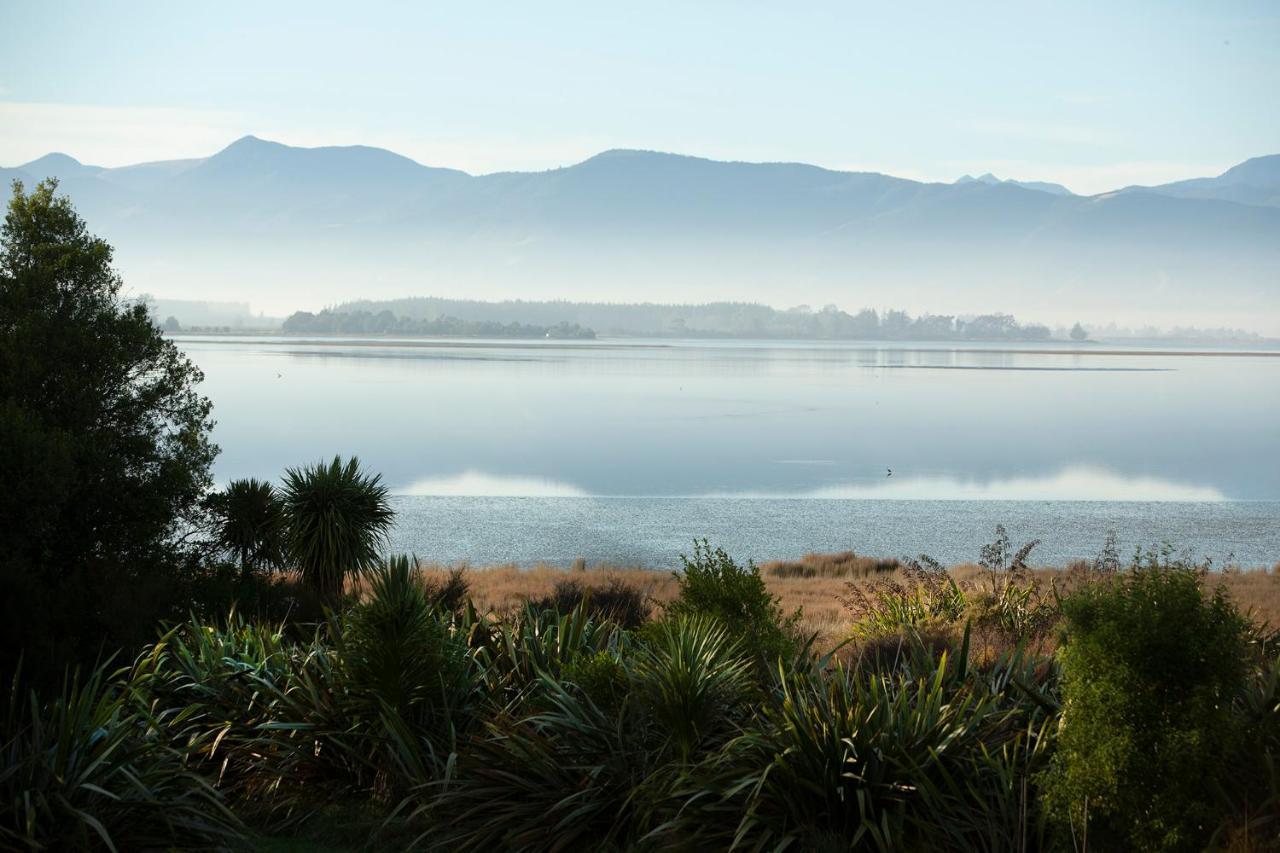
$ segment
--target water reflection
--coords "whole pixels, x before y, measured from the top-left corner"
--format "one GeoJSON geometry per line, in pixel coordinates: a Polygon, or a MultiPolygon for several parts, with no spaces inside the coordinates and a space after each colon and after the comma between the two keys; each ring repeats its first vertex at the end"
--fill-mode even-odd
{"type": "MultiPolygon", "coordinates": [[[[949,476],[913,476],[900,473],[862,482],[837,484],[796,492],[752,490],[664,496],[669,497],[763,499],[958,501],[1094,501],[1209,502],[1226,500],[1224,495],[1213,487],[1174,482],[1153,477],[1126,477],[1101,468],[1080,466],[1066,469],[1047,476],[965,481],[949,476]]],[[[498,497],[613,497],[619,495],[593,494],[578,485],[537,477],[508,476],[469,470],[456,475],[424,478],[395,491],[402,496],[498,497]]],[[[779,460],[779,464],[806,465],[831,465],[831,460],[779,460]]]]}
{"type": "Polygon", "coordinates": [[[496,475],[470,470],[453,476],[427,477],[395,490],[395,494],[403,496],[504,497],[583,497],[588,496],[584,490],[572,485],[538,477],[519,477],[496,475]]]}
{"type": "Polygon", "coordinates": [[[215,403],[218,480],[244,476],[277,477],[284,467],[339,454],[358,455],[400,493],[440,495],[633,496],[766,495],[883,499],[1276,500],[1280,495],[1280,360],[1254,352],[1230,357],[1143,352],[890,346],[800,343],[685,342],[627,343],[458,342],[200,341],[179,339],[207,376],[203,389],[215,403]]]}

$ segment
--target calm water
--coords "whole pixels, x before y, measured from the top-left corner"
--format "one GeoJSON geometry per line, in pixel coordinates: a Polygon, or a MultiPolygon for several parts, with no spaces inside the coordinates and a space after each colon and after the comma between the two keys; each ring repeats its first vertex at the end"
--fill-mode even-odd
{"type": "Polygon", "coordinates": [[[479,563],[590,560],[667,565],[694,535],[707,535],[736,553],[761,559],[835,547],[882,554],[929,552],[942,559],[971,558],[998,521],[1017,538],[1043,538],[1039,558],[1049,562],[1095,553],[1108,529],[1129,546],[1163,542],[1251,565],[1280,561],[1280,358],[1257,352],[1223,355],[1098,347],[1084,354],[1046,348],[709,342],[309,342],[292,339],[182,339],[178,341],[207,374],[204,390],[215,403],[218,480],[243,476],[278,477],[284,467],[342,453],[358,455],[396,490],[399,521],[394,546],[430,559],[479,563]]]}

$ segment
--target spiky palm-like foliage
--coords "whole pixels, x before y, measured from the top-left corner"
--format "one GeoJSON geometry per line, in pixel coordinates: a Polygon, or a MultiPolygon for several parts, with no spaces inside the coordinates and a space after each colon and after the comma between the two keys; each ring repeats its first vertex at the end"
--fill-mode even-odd
{"type": "Polygon", "coordinates": [[[603,651],[615,651],[629,642],[629,636],[612,623],[593,619],[588,609],[581,604],[567,614],[561,615],[552,610],[539,610],[527,604],[510,619],[491,625],[482,619],[470,618],[469,638],[492,700],[496,706],[509,710],[518,709],[539,692],[544,682],[539,677],[544,673],[559,678],[565,667],[603,651]]]}
{"type": "Polygon", "coordinates": [[[154,709],[142,700],[140,681],[126,671],[113,674],[102,664],[82,679],[77,674],[66,679],[60,692],[42,701],[35,692],[25,693],[15,678],[6,711],[0,721],[0,849],[71,850],[206,849],[243,842],[243,829],[210,783],[187,767],[188,749],[174,744],[168,736],[170,726],[181,726],[190,709],[154,709]]]}
{"type": "Polygon", "coordinates": [[[215,534],[219,546],[236,559],[245,575],[258,570],[280,568],[285,558],[286,532],[284,505],[275,489],[269,482],[248,478],[231,481],[225,490],[214,495],[210,501],[216,520],[215,534]]]}
{"type": "Polygon", "coordinates": [[[472,727],[481,695],[481,681],[464,637],[453,631],[447,616],[435,606],[432,594],[406,556],[393,557],[371,572],[371,597],[348,611],[337,640],[349,717],[355,725],[382,732],[381,746],[388,748],[388,762],[373,759],[381,775],[377,786],[390,792],[402,791],[407,786],[431,781],[445,772],[447,759],[456,750],[458,735],[472,727]]]}
{"type": "Polygon", "coordinates": [[[362,473],[357,457],[352,457],[345,464],[336,455],[332,462],[288,469],[284,478],[284,500],[289,531],[288,542],[290,560],[306,581],[332,604],[341,598],[347,576],[364,572],[377,564],[395,515],[388,502],[389,493],[379,475],[362,473]]]}
{"type": "Polygon", "coordinates": [[[704,616],[678,618],[657,624],[649,633],[647,642],[637,655],[633,668],[634,691],[640,698],[671,753],[682,762],[687,762],[705,741],[730,732],[740,709],[753,687],[751,663],[744,653],[742,643],[732,638],[716,620],[704,616]]]}
{"type": "Polygon", "coordinates": [[[1028,678],[1020,661],[1008,662],[1011,672],[975,673],[969,669],[964,648],[937,661],[925,650],[908,658],[896,671],[877,673],[815,668],[780,672],[772,695],[738,737],[691,772],[692,785],[682,794],[686,804],[672,831],[705,847],[741,846],[749,849],[1028,850],[1022,838],[1035,835],[1032,778],[1044,763],[1047,724],[1038,704],[1011,683],[1028,678]]]}
{"type": "MultiPolygon", "coordinates": [[[[679,807],[679,789],[688,765],[738,732],[736,725],[750,714],[746,701],[754,689],[753,663],[717,620],[705,616],[677,618],[657,625],[634,646],[605,648],[589,657],[591,644],[573,640],[569,656],[547,656],[548,664],[567,659],[562,678],[536,667],[534,700],[499,711],[459,760],[460,774],[443,790],[433,807],[453,825],[447,842],[454,849],[630,849],[679,836],[666,834],[666,825],[679,807]],[[603,658],[622,668],[626,694],[620,701],[597,702],[592,689],[577,679],[603,658]]],[[[572,621],[557,623],[562,639],[576,635],[572,621]]],[[[546,650],[551,644],[528,644],[513,649],[546,650]]]]}

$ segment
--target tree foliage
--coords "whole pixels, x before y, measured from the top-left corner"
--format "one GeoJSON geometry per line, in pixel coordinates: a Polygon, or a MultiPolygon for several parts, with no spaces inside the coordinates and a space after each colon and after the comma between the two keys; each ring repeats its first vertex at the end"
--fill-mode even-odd
{"type": "Polygon", "coordinates": [[[1067,641],[1058,654],[1063,667],[1063,714],[1057,756],[1045,781],[1050,812],[1101,849],[1162,850],[1202,850],[1219,817],[1211,786],[1239,733],[1231,705],[1245,686],[1246,621],[1219,590],[1208,596],[1195,567],[1160,563],[1153,560],[1109,581],[1087,585],[1062,601],[1067,641]]]}
{"type": "Polygon", "coordinates": [[[257,571],[280,568],[284,565],[286,528],[283,503],[271,483],[253,478],[231,480],[226,489],[211,496],[209,503],[213,512],[217,544],[235,558],[245,576],[257,571]]]}
{"type": "Polygon", "coordinates": [[[153,324],[144,305],[122,299],[122,281],[112,266],[112,247],[89,232],[67,197],[57,194],[57,181],[42,182],[29,193],[16,181],[0,237],[0,479],[6,484],[0,495],[0,562],[2,655],[14,655],[22,646],[48,664],[150,637],[157,615],[176,613],[183,539],[197,521],[216,448],[210,441],[210,403],[195,390],[202,373],[153,324]]]}

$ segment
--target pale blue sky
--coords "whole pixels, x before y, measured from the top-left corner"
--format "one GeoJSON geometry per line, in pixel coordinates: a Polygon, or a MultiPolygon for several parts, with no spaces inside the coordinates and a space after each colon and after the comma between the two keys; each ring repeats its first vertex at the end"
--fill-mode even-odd
{"type": "Polygon", "coordinates": [[[1059,181],[1082,193],[1217,172],[1250,156],[1280,152],[1280,2],[1248,2],[756,3],[322,3],[122,3],[0,0],[0,165],[14,165],[54,149],[103,165],[210,154],[245,132],[298,145],[363,143],[387,147],[426,163],[481,172],[563,166],[610,147],[650,148],[727,159],[805,161],[836,168],[869,169],[923,179],[950,180],[965,172],[1059,181]]]}

